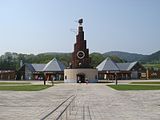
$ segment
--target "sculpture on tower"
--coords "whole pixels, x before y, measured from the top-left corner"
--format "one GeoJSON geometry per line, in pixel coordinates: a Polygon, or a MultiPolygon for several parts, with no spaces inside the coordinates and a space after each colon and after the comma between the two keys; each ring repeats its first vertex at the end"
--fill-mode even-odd
{"type": "Polygon", "coordinates": [[[83,19],[79,19],[78,22],[81,26],[83,22],[83,19]]]}

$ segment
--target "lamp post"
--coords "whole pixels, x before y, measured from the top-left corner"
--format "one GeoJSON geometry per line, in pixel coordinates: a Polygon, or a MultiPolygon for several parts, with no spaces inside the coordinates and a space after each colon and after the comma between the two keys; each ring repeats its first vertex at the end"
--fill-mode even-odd
{"type": "Polygon", "coordinates": [[[117,86],[118,82],[117,77],[117,73],[115,71],[115,83],[117,86]]]}

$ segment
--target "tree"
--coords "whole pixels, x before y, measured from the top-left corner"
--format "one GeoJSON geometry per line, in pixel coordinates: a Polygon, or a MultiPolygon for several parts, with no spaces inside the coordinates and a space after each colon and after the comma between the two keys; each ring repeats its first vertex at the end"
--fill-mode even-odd
{"type": "Polygon", "coordinates": [[[95,53],[90,54],[91,60],[91,66],[95,67],[94,68],[98,66],[105,58],[102,54],[98,53],[95,52],[95,53]]]}

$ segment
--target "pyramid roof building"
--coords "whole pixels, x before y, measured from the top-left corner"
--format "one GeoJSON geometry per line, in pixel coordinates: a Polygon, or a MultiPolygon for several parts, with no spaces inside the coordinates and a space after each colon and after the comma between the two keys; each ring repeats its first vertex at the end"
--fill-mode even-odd
{"type": "Polygon", "coordinates": [[[106,59],[97,66],[98,71],[119,71],[119,68],[115,62],[113,61],[108,57],[106,59]]]}
{"type": "Polygon", "coordinates": [[[55,58],[53,59],[49,62],[48,62],[44,68],[43,69],[44,72],[48,72],[57,71],[64,71],[65,67],[64,64],[59,61],[55,58]]]}

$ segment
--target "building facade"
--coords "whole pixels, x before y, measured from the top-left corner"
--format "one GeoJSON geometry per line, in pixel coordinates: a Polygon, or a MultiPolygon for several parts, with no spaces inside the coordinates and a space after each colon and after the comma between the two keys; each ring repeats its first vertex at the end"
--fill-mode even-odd
{"type": "Polygon", "coordinates": [[[0,80],[15,80],[16,76],[16,71],[12,70],[0,70],[0,80]]]}
{"type": "Polygon", "coordinates": [[[146,77],[146,70],[139,62],[125,63],[116,63],[109,58],[106,58],[104,61],[97,66],[98,71],[98,75],[99,79],[114,80],[115,78],[120,80],[137,79],[146,79],[147,75],[146,77]]]}
{"type": "Polygon", "coordinates": [[[53,59],[49,62],[46,64],[29,64],[27,63],[23,64],[23,66],[18,70],[17,75],[17,79],[20,80],[32,80],[30,79],[35,80],[63,80],[64,76],[64,71],[65,67],[64,64],[59,61],[55,58],[53,59]]]}

